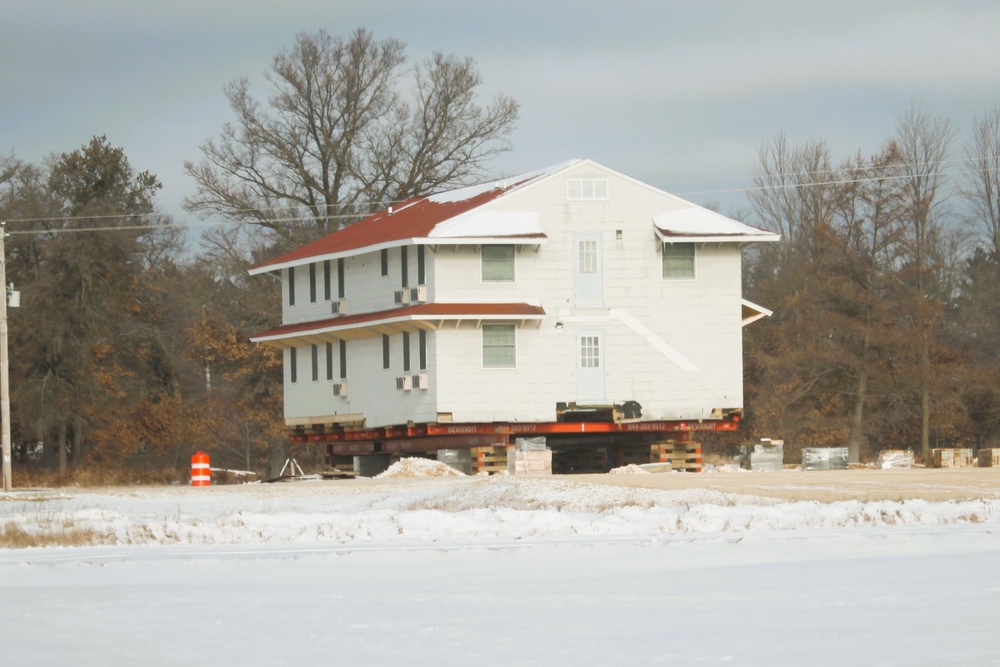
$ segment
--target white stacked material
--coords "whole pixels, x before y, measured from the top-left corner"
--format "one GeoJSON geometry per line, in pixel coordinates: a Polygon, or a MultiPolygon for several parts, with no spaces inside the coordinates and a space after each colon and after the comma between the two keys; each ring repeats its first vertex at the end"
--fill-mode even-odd
{"type": "Polygon", "coordinates": [[[825,470],[848,469],[848,460],[849,456],[847,447],[828,447],[824,448],[802,448],[802,462],[804,470],[825,470]]]}
{"type": "Polygon", "coordinates": [[[784,469],[783,454],[783,440],[763,439],[759,442],[741,445],[741,453],[736,457],[743,469],[759,471],[780,471],[784,469]]]}
{"type": "Polygon", "coordinates": [[[508,473],[512,475],[552,475],[552,451],[548,449],[541,450],[531,449],[516,449],[508,454],[508,473]]]}
{"type": "Polygon", "coordinates": [[[443,449],[437,451],[437,460],[467,475],[472,474],[472,458],[470,449],[443,449]]]}
{"type": "Polygon", "coordinates": [[[914,459],[913,452],[908,450],[883,450],[879,455],[877,467],[881,469],[909,469],[913,467],[914,459]]]}
{"type": "Polygon", "coordinates": [[[527,438],[517,438],[515,441],[515,446],[517,450],[526,450],[542,451],[547,449],[546,438],[542,436],[537,437],[527,438]]]}

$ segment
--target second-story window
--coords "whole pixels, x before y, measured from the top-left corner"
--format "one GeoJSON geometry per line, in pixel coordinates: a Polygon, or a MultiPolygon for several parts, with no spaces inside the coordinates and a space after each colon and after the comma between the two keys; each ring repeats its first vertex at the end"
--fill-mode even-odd
{"type": "Polygon", "coordinates": [[[408,256],[407,247],[400,247],[401,255],[401,287],[404,288],[408,287],[408,256]]]}
{"type": "Polygon", "coordinates": [[[338,288],[338,299],[341,299],[345,298],[345,266],[343,257],[337,260],[338,288]]]}
{"type": "Polygon", "coordinates": [[[691,243],[662,243],[662,275],[663,279],[695,278],[695,245],[691,243]]]}
{"type": "Polygon", "coordinates": [[[324,300],[328,301],[331,300],[332,290],[331,284],[332,282],[331,260],[326,260],[323,265],[324,269],[324,300]]]}
{"type": "Polygon", "coordinates": [[[382,249],[380,253],[381,267],[381,276],[388,276],[389,268],[388,249],[382,249]]]}
{"type": "Polygon", "coordinates": [[[315,263],[309,263],[309,291],[310,303],[315,303],[317,300],[316,267],[315,263]]]}
{"type": "Polygon", "coordinates": [[[491,245],[482,247],[481,251],[482,273],[482,280],[486,282],[510,282],[515,280],[515,254],[513,245],[491,245]]]}
{"type": "Polygon", "coordinates": [[[425,247],[421,245],[417,247],[417,281],[418,285],[425,285],[425,247]]]}
{"type": "Polygon", "coordinates": [[[295,306],[295,274],[294,267],[289,267],[287,270],[288,294],[288,306],[295,306]]]}

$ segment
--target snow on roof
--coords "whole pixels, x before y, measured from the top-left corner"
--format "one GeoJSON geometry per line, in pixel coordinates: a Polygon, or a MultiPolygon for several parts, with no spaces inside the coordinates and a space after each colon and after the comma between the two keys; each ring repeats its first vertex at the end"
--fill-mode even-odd
{"type": "Polygon", "coordinates": [[[729,238],[736,240],[775,241],[779,240],[779,235],[747,225],[702,207],[692,206],[685,208],[654,215],[653,222],[658,234],[665,240],[722,240],[729,238]]]}
{"type": "Polygon", "coordinates": [[[506,190],[512,185],[523,185],[549,175],[556,173],[572,166],[582,160],[570,160],[562,163],[509,178],[501,179],[481,184],[469,186],[428,196],[428,200],[434,203],[452,203],[467,200],[493,190],[506,190]]]}
{"type": "Polygon", "coordinates": [[[474,216],[462,217],[508,194],[568,168],[582,161],[572,160],[544,169],[500,180],[409,200],[396,207],[391,207],[326,236],[252,268],[249,274],[254,275],[324,259],[355,254],[363,249],[370,250],[398,245],[411,239],[447,238],[452,240],[464,238],[481,241],[487,238],[510,240],[522,238],[538,243],[545,236],[535,214],[522,213],[492,214],[480,210],[474,216]]]}
{"type": "Polygon", "coordinates": [[[492,238],[512,236],[521,236],[535,238],[545,237],[536,212],[531,211],[515,212],[498,212],[486,210],[476,210],[439,224],[427,235],[431,238],[492,238]]]}

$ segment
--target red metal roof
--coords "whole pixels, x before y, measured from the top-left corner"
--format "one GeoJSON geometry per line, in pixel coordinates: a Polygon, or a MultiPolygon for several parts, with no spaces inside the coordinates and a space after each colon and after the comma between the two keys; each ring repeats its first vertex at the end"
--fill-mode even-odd
{"type": "Polygon", "coordinates": [[[322,320],[282,325],[254,336],[250,340],[259,341],[291,337],[299,334],[349,328],[354,328],[402,319],[415,320],[456,319],[473,319],[479,317],[508,317],[512,319],[529,318],[536,319],[545,315],[544,308],[524,303],[484,303],[476,304],[428,303],[395,308],[388,310],[352,315],[339,316],[322,320]]]}
{"type": "Polygon", "coordinates": [[[348,252],[371,246],[414,238],[426,238],[438,224],[486,204],[537,177],[533,176],[515,182],[497,183],[497,187],[477,193],[466,199],[457,200],[435,201],[435,195],[414,198],[361,220],[333,233],[252,268],[250,272],[257,273],[269,266],[281,265],[310,258],[348,252]]]}

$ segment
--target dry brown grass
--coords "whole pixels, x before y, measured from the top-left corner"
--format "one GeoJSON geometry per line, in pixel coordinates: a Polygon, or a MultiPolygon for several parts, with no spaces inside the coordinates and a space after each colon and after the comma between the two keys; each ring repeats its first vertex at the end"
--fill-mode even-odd
{"type": "Polygon", "coordinates": [[[176,484],[189,484],[189,471],[183,472],[170,468],[147,471],[141,471],[122,468],[118,469],[95,465],[73,468],[63,474],[43,467],[27,467],[15,466],[13,473],[13,484],[15,488],[26,488],[95,487],[176,484]]]}
{"type": "Polygon", "coordinates": [[[115,541],[113,536],[102,534],[88,528],[66,527],[56,531],[33,534],[27,532],[14,522],[7,522],[0,525],[0,548],[18,549],[40,547],[60,546],[67,547],[90,546],[105,544],[111,544],[115,541]]]}

